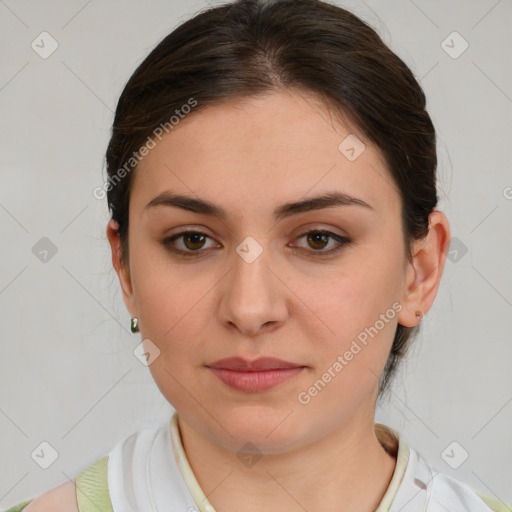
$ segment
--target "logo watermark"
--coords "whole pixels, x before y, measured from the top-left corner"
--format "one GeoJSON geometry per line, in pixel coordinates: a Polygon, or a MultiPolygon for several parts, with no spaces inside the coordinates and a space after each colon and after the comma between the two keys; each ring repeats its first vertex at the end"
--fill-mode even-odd
{"type": "Polygon", "coordinates": [[[372,338],[378,334],[403,308],[402,303],[396,302],[386,312],[379,315],[379,319],[372,326],[361,331],[352,342],[350,348],[337,358],[314,384],[304,391],[298,393],[297,398],[300,404],[305,405],[309,404],[313,398],[317,396],[349,363],[363,348],[356,342],[358,341],[366,347],[369,335],[372,338]]]}
{"type": "Polygon", "coordinates": [[[107,181],[100,187],[93,188],[93,196],[97,199],[101,200],[106,197],[106,193],[113,189],[125,176],[131,172],[156,145],[155,138],[162,140],[162,136],[171,132],[177,124],[189,114],[194,107],[199,103],[193,97],[188,100],[187,104],[182,105],[180,109],[175,110],[176,115],[172,115],[169,120],[155,128],[152,133],[154,137],[148,136],[146,142],[140,147],[138,151],[134,151],[122,167],[118,169],[114,175],[108,177],[107,181]]]}

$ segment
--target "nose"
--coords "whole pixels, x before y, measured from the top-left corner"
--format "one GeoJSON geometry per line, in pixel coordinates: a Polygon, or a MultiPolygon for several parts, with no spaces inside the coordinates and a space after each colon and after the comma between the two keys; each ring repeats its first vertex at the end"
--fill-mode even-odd
{"type": "Polygon", "coordinates": [[[285,322],[288,315],[289,290],[284,284],[279,272],[266,255],[270,251],[265,250],[253,261],[244,258],[236,252],[233,258],[233,267],[224,281],[221,291],[222,295],[219,309],[220,321],[231,329],[236,328],[241,333],[248,336],[256,336],[261,333],[276,329],[285,322]]]}

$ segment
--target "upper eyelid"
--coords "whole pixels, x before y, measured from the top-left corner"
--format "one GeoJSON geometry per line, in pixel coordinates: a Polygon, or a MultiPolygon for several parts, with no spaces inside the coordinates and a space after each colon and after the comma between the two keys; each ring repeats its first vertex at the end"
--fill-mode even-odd
{"type": "MultiPolygon", "coordinates": [[[[331,233],[338,236],[343,237],[349,237],[349,235],[345,233],[338,233],[334,230],[342,228],[322,226],[321,227],[322,223],[320,223],[320,227],[316,227],[319,223],[310,223],[310,224],[302,228],[299,234],[294,236],[301,236],[307,233],[312,232],[317,232],[319,231],[331,233]]],[[[175,232],[168,235],[168,238],[181,235],[192,232],[206,235],[211,238],[215,238],[217,235],[210,235],[211,229],[204,227],[179,227],[180,231],[175,232]]],[[[292,231],[296,231],[295,229],[292,231]]]]}
{"type": "Polygon", "coordinates": [[[169,235],[170,236],[165,236],[163,240],[171,240],[173,241],[179,239],[184,236],[188,234],[197,234],[204,235],[208,238],[214,241],[214,237],[203,231],[194,229],[188,229],[169,235]]]}
{"type": "MultiPolygon", "coordinates": [[[[213,240],[215,237],[200,229],[191,228],[189,229],[185,229],[181,231],[171,234],[165,237],[165,239],[178,238],[181,236],[192,233],[195,233],[205,235],[213,240]]],[[[330,234],[341,237],[348,238],[347,235],[340,234],[327,228],[312,228],[310,227],[295,235],[295,237],[301,237],[311,232],[321,232],[325,234],[330,234]]]]}

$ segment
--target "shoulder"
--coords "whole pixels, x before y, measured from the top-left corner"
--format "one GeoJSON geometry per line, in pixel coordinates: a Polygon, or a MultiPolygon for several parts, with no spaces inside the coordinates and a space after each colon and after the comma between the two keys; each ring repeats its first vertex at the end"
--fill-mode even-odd
{"type": "Polygon", "coordinates": [[[77,501],[75,480],[71,480],[60,485],[37,497],[30,502],[23,510],[23,512],[79,512],[77,501]]]}
{"type": "Polygon", "coordinates": [[[20,503],[14,510],[6,512],[77,512],[91,509],[91,502],[94,506],[93,510],[100,510],[104,512],[113,512],[108,487],[108,454],[94,461],[77,474],[75,478],[56,487],[30,501],[24,508],[20,508],[20,503]]]}
{"type": "Polygon", "coordinates": [[[508,504],[484,494],[463,481],[459,480],[429,464],[419,451],[410,446],[401,436],[402,441],[400,449],[407,447],[409,453],[406,470],[392,502],[396,505],[401,505],[404,511],[408,506],[414,506],[409,510],[421,510],[427,512],[454,511],[489,512],[512,512],[512,507],[508,504]]]}
{"type": "Polygon", "coordinates": [[[497,512],[511,512],[510,506],[499,500],[491,497],[481,492],[469,485],[445,473],[437,473],[434,485],[434,498],[450,510],[454,507],[477,512],[481,511],[484,512],[488,511],[497,512]]]}

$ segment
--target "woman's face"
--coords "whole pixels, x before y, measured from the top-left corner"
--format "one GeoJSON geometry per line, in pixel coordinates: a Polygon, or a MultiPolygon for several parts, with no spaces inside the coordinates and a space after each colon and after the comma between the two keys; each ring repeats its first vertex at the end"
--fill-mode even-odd
{"type": "Polygon", "coordinates": [[[236,450],[250,440],[264,454],[294,449],[325,436],[340,426],[359,428],[373,424],[378,382],[390,351],[397,322],[407,325],[405,307],[410,276],[402,234],[400,197],[376,147],[354,129],[336,122],[313,95],[283,91],[214,106],[186,117],[146,155],[135,172],[129,211],[129,277],[121,277],[125,301],[132,316],[138,317],[142,337],[152,360],[149,368],[161,392],[186,421],[201,434],[219,445],[236,450]],[[212,370],[212,363],[232,356],[252,361],[261,357],[277,358],[296,365],[296,369],[253,374],[212,370]],[[204,201],[225,213],[223,217],[166,203],[164,194],[185,196],[197,202],[204,201]],[[347,194],[362,202],[344,205],[306,202],[325,194],[347,194]],[[201,234],[179,236],[182,232],[194,230],[201,234]],[[305,202],[303,207],[284,206],[305,202]]]}

